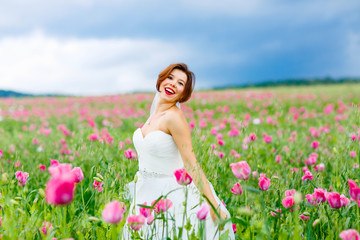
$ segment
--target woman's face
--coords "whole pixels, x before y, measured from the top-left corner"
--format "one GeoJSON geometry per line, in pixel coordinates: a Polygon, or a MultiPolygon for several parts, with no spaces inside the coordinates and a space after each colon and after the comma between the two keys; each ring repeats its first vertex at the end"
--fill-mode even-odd
{"type": "Polygon", "coordinates": [[[167,99],[169,101],[177,102],[183,95],[184,90],[187,79],[187,75],[182,71],[178,69],[174,69],[169,75],[160,85],[160,94],[161,94],[163,98],[167,99]]]}

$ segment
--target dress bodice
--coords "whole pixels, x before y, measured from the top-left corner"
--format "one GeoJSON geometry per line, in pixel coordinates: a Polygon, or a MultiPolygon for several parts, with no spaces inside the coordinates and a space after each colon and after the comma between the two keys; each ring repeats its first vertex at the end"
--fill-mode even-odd
{"type": "Polygon", "coordinates": [[[183,168],[184,167],[179,150],[172,136],[160,130],[149,132],[144,139],[142,132],[139,127],[134,133],[133,138],[133,142],[138,155],[139,166],[139,170],[142,171],[150,172],[169,175],[173,175],[173,172],[177,169],[183,168]]]}

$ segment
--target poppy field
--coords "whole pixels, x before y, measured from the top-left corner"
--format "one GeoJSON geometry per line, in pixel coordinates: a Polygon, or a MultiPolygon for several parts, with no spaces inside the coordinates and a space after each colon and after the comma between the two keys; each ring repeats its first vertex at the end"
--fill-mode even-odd
{"type": "MultiPolygon", "coordinates": [[[[257,89],[234,89],[194,92],[190,101],[181,105],[192,132],[192,142],[196,157],[209,181],[230,212],[236,239],[359,239],[360,223],[360,144],[360,84],[344,84],[295,87],[284,87],[257,89]]],[[[124,95],[91,97],[62,97],[6,98],[0,100],[0,239],[122,239],[125,228],[134,239],[148,239],[141,230],[143,225],[150,225],[163,220],[164,213],[171,204],[161,206],[166,199],[159,199],[149,207],[139,206],[141,214],[136,216],[131,209],[127,184],[133,180],[138,169],[137,154],[132,141],[133,132],[147,120],[154,93],[136,93],[124,95]]],[[[203,239],[202,232],[187,224],[184,229],[192,239],[203,239]]],[[[199,222],[210,215],[207,207],[199,206],[197,217],[199,222]]],[[[176,176],[180,187],[190,181],[176,176]]],[[[222,234],[219,239],[227,239],[227,234],[222,234]]]]}

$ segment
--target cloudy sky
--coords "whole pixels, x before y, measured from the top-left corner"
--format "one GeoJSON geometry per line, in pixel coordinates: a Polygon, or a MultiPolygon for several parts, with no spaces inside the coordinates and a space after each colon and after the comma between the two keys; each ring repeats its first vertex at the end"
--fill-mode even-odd
{"type": "Polygon", "coordinates": [[[0,0],[0,89],[13,90],[31,93],[59,93],[83,95],[93,95],[112,94],[139,91],[154,91],[157,76],[162,69],[174,62],[186,62],[195,73],[197,78],[196,88],[200,89],[229,84],[249,83],[277,79],[307,77],[360,77],[360,0],[308,0],[296,1],[274,0],[185,0],[181,1],[157,0],[147,1],[135,0],[63,0],[59,1],[31,0],[0,0]]]}

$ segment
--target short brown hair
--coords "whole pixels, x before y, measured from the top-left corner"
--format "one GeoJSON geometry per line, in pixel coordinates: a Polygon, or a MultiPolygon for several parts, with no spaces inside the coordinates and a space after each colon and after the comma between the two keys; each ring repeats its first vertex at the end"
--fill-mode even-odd
{"type": "Polygon", "coordinates": [[[180,103],[185,102],[190,98],[194,88],[195,84],[195,76],[193,72],[189,70],[186,64],[182,63],[173,63],[175,64],[171,64],[166,68],[162,71],[159,74],[156,86],[157,90],[159,91],[161,83],[167,78],[174,69],[176,69],[180,70],[186,74],[187,78],[184,91],[182,97],[178,100],[180,103]]]}

